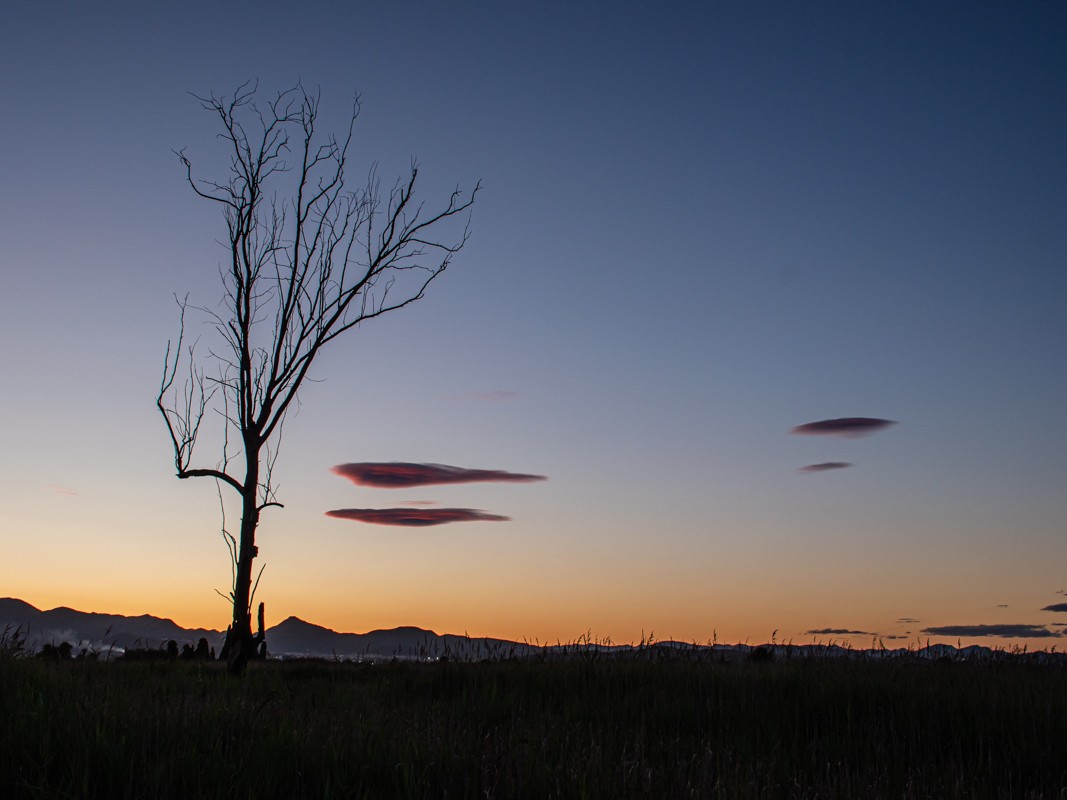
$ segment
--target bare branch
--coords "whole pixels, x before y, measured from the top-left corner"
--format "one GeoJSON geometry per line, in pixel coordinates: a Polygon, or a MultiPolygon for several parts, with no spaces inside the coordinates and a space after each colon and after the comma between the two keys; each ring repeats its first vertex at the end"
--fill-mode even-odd
{"type": "Polygon", "coordinates": [[[181,316],[177,345],[167,347],[157,404],[167,426],[179,478],[211,477],[237,490],[242,502],[241,534],[236,538],[223,529],[234,565],[233,636],[245,636],[254,590],[251,566],[257,555],[255,533],[261,512],[279,506],[274,478],[285,419],[324,346],[361,324],[416,302],[465,245],[470,235],[470,212],[482,185],[477,183],[469,195],[454,189],[443,206],[431,212],[417,197],[418,163],[384,195],[375,164],[362,188],[346,189],[346,174],[360,100],[354,96],[349,122],[339,137],[318,132],[320,96],[297,85],[257,105],[257,84],[248,81],[229,96],[193,96],[219,123],[218,137],[229,160],[229,173],[224,179],[202,179],[184,149],[175,151],[194,195],[219,204],[224,215],[226,260],[219,268],[222,290],[218,306],[195,308],[206,321],[206,348],[184,347],[187,298],[179,301],[181,316]],[[208,409],[221,424],[221,452],[215,466],[192,467],[192,458],[208,409]],[[181,367],[189,375],[182,384],[176,375],[181,367]],[[241,463],[243,479],[231,473],[241,463]]]}
{"type": "Polygon", "coordinates": [[[193,477],[211,477],[226,483],[230,485],[239,492],[244,492],[244,486],[234,478],[225,473],[218,470],[210,469],[185,469],[178,472],[178,477],[182,479],[193,477]]]}

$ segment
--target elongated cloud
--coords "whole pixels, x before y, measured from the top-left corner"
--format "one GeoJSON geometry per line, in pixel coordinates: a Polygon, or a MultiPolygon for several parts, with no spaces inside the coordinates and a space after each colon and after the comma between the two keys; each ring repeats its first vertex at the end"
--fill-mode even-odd
{"type": "Polygon", "coordinates": [[[475,509],[457,508],[409,508],[357,509],[353,508],[333,510],[325,512],[327,516],[340,519],[345,519],[373,524],[399,526],[421,527],[460,522],[479,521],[510,521],[509,517],[492,514],[475,509]]]}
{"type": "Polygon", "coordinates": [[[861,417],[847,417],[812,422],[800,425],[792,429],[792,433],[806,435],[833,435],[854,438],[866,435],[883,429],[895,423],[894,421],[885,419],[861,417]]]}
{"type": "Polygon", "coordinates": [[[823,462],[805,466],[797,470],[802,473],[816,473],[835,470],[848,468],[853,465],[849,462],[823,462]]]}
{"type": "Polygon", "coordinates": [[[876,634],[872,632],[857,630],[853,630],[841,628],[823,628],[821,629],[814,629],[806,631],[804,635],[840,635],[845,636],[858,635],[871,636],[876,634]]]}
{"type": "Polygon", "coordinates": [[[1041,610],[1045,611],[1060,612],[1067,612],[1067,603],[1057,603],[1042,608],[1041,610]]]}
{"type": "Polygon", "coordinates": [[[1051,631],[1042,625],[1024,624],[996,624],[988,625],[981,624],[977,625],[954,625],[924,628],[921,633],[934,636],[965,637],[1029,638],[1063,637],[1062,633],[1051,631]]]}
{"type": "Polygon", "coordinates": [[[508,472],[501,470],[468,469],[447,465],[428,463],[388,462],[360,462],[338,465],[331,468],[332,472],[348,479],[357,485],[378,488],[406,488],[429,485],[487,482],[514,482],[523,483],[545,480],[546,476],[508,472]]]}

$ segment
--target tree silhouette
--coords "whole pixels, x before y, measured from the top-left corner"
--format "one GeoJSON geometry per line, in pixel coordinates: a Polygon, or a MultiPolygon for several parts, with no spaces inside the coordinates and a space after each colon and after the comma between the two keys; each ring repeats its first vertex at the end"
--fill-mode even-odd
{"type": "Polygon", "coordinates": [[[233,565],[232,618],[220,657],[227,660],[231,671],[240,674],[263,640],[251,632],[256,531],[263,511],[279,504],[272,481],[284,420],[320,351],[329,343],[360,324],[417,301],[468,240],[471,209],[481,184],[466,195],[457,188],[439,210],[430,213],[416,197],[417,163],[387,191],[383,191],[375,167],[357,190],[346,187],[349,150],[361,104],[356,97],[344,134],[324,137],[317,130],[320,98],[299,85],[257,105],[255,84],[245,83],[230,96],[195,97],[222,125],[218,136],[229,157],[229,174],[220,182],[197,178],[184,150],[176,152],[195,194],[220,206],[225,220],[227,260],[219,270],[224,292],[219,307],[194,306],[182,298],[177,343],[168,342],[157,405],[168,429],[178,478],[205,477],[217,480],[221,503],[224,483],[240,497],[241,523],[237,537],[227,532],[223,505],[223,528],[233,565]],[[219,416],[217,461],[209,466],[194,466],[193,459],[209,411],[219,416]],[[206,327],[205,335],[187,344],[186,318],[191,309],[202,314],[206,327]]]}

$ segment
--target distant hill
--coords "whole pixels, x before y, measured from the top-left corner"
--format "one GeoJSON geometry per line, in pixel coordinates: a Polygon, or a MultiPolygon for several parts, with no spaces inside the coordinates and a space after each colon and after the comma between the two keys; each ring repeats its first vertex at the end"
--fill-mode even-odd
{"type": "Polygon", "coordinates": [[[266,630],[268,647],[272,653],[293,655],[334,656],[348,658],[367,656],[389,657],[394,656],[411,658],[419,656],[421,647],[436,643],[437,636],[434,632],[414,627],[405,627],[388,630],[377,630],[365,634],[343,633],[304,621],[293,616],[266,630]]]}
{"type": "Polygon", "coordinates": [[[342,633],[303,621],[296,617],[290,617],[277,625],[267,629],[266,636],[269,651],[275,655],[300,656],[329,656],[348,659],[357,658],[430,658],[446,656],[458,658],[485,658],[509,649],[520,648],[522,655],[531,652],[534,648],[503,640],[443,635],[416,627],[401,627],[364,633],[342,633]]]}
{"type": "Polygon", "coordinates": [[[0,630],[17,627],[21,629],[28,645],[37,648],[47,644],[58,644],[65,641],[72,643],[76,649],[89,648],[104,651],[111,649],[122,651],[129,648],[158,648],[170,640],[195,645],[202,637],[207,639],[211,647],[220,647],[223,636],[221,631],[205,629],[184,629],[171,620],[147,615],[131,617],[121,615],[84,612],[65,607],[42,611],[21,600],[10,598],[0,598],[0,630]]]}

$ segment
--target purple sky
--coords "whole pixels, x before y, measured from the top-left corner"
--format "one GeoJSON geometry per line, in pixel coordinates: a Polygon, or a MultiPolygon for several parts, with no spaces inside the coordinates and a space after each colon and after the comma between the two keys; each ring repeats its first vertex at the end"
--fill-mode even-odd
{"type": "Polygon", "coordinates": [[[344,631],[407,624],[478,635],[570,640],[588,630],[601,637],[743,640],[810,639],[814,631],[925,638],[924,630],[962,632],[964,640],[1049,646],[1067,615],[1043,609],[1062,599],[1067,552],[1067,269],[1067,8],[1061,3],[938,5],[919,3],[612,4],[414,3],[14,3],[0,8],[0,85],[7,110],[0,154],[0,408],[0,592],[41,606],[162,615],[188,625],[225,626],[228,569],[213,484],[175,480],[165,432],[153,404],[167,340],[176,334],[175,292],[207,305],[218,301],[223,223],[217,209],[191,195],[173,150],[183,147],[208,176],[224,168],[211,119],[186,92],[224,93],[255,77],[266,94],[296,82],[322,89],[323,126],[339,128],[355,91],[364,100],[351,169],[357,184],[375,161],[387,184],[418,157],[423,196],[431,206],[482,179],[470,243],[421,303],[355,331],[326,352],[288,425],[277,473],[284,510],[268,510],[260,539],[268,617],[298,616],[344,631]],[[437,464],[547,476],[548,481],[434,485],[402,495],[337,479],[331,466],[365,462],[437,464]],[[510,518],[508,522],[395,527],[329,519],[325,511],[429,504],[510,518]],[[897,422],[864,438],[790,435],[805,423],[860,416],[897,422]]]}

